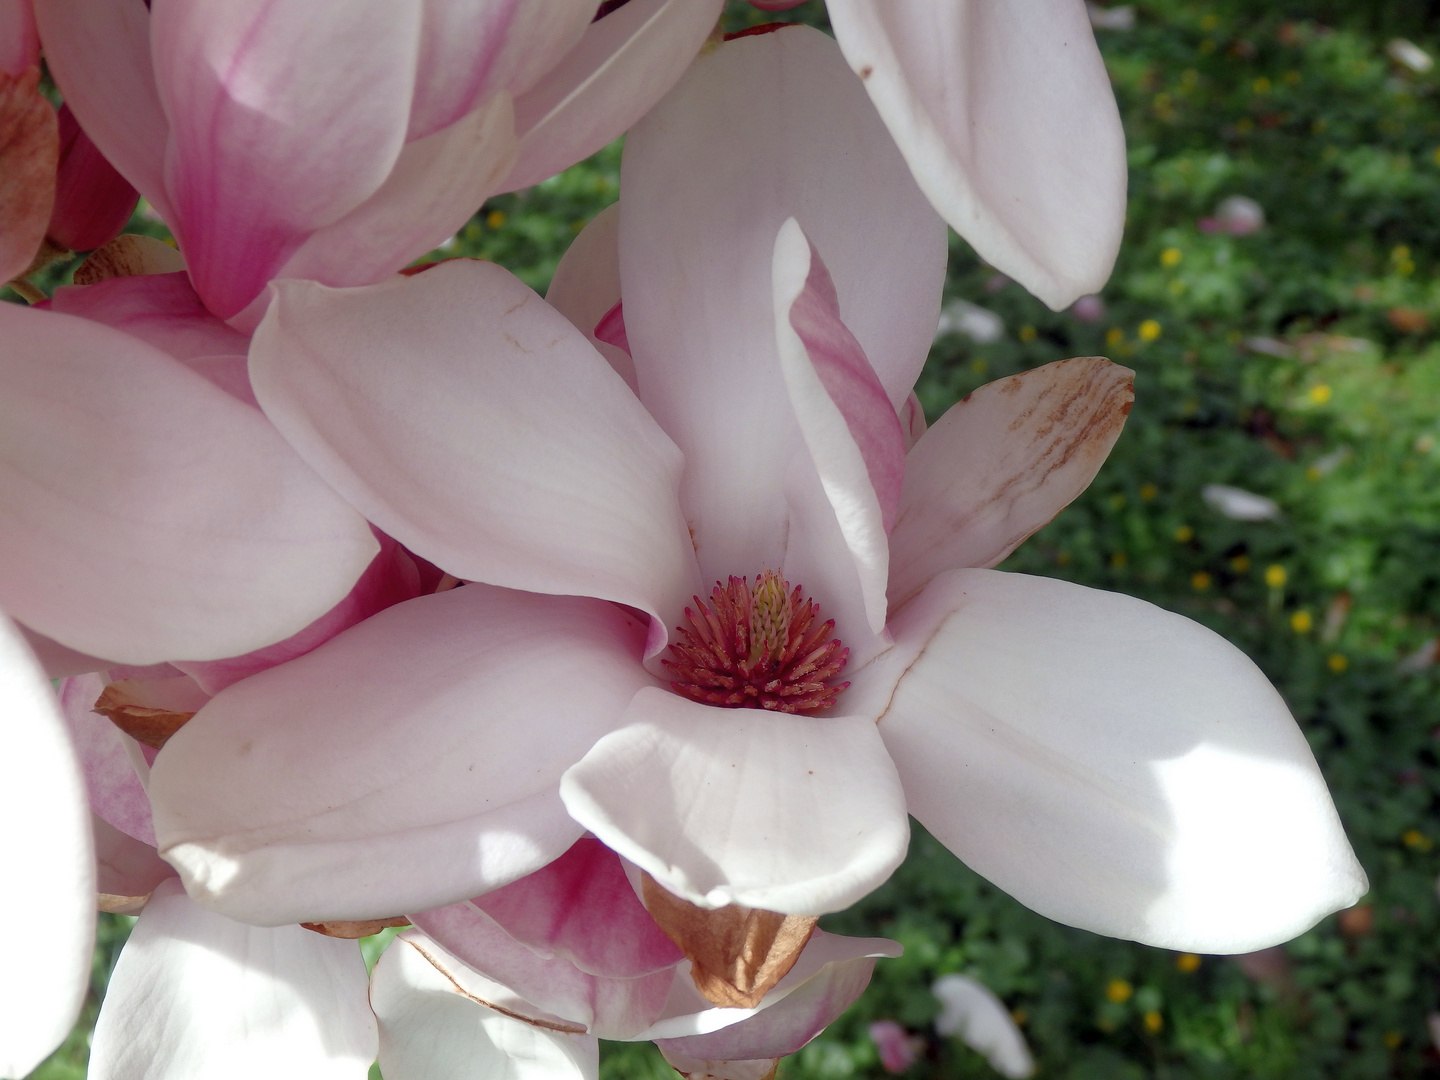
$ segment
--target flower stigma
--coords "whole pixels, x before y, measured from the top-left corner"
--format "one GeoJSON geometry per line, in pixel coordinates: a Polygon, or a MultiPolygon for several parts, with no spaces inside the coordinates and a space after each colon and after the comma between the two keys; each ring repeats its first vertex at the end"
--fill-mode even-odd
{"type": "Polygon", "coordinates": [[[819,606],[775,572],[766,569],[751,586],[749,579],[731,576],[726,586],[717,581],[708,603],[694,596],[695,608],[684,609],[688,626],[676,627],[681,638],[669,647],[673,658],[661,661],[673,677],[672,689],[699,703],[734,708],[755,708],[794,714],[815,712],[831,707],[849,682],[835,682],[847,662],[849,650],[833,635],[834,620],[819,621],[819,606]]]}

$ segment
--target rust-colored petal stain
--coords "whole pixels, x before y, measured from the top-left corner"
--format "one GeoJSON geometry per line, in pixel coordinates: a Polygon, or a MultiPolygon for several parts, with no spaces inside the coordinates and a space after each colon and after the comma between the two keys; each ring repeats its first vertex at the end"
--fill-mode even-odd
{"type": "Polygon", "coordinates": [[[59,148],[56,110],[38,89],[39,69],[35,68],[17,77],[0,72],[0,282],[7,282],[27,273],[43,242],[54,203],[59,148]]]}
{"type": "Polygon", "coordinates": [[[331,921],[315,923],[300,923],[304,928],[329,937],[351,940],[372,936],[387,928],[407,927],[411,924],[407,918],[400,916],[381,919],[353,921],[331,921]]]}
{"type": "Polygon", "coordinates": [[[751,1008],[792,968],[818,922],[818,917],[787,915],[735,905],[713,910],[703,909],[666,891],[647,874],[643,876],[643,901],[649,914],[692,963],[692,977],[699,992],[717,1006],[751,1008]]]}
{"type": "Polygon", "coordinates": [[[93,707],[93,711],[107,717],[122,731],[138,742],[157,750],[194,715],[194,711],[181,711],[144,704],[136,699],[132,688],[124,681],[108,683],[93,707]]]}

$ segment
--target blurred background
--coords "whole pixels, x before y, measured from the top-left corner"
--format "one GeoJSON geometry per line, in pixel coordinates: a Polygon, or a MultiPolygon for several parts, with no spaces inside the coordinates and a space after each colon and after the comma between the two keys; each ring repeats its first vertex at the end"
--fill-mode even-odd
{"type": "MultiPolygon", "coordinates": [[[[1440,909],[1435,890],[1440,853],[1440,417],[1440,3],[1435,0],[1143,0],[1091,10],[1129,135],[1130,199],[1126,241],[1107,289],[1055,315],[953,238],[944,313],[919,393],[931,420],[980,383],[1071,355],[1104,355],[1136,369],[1136,405],[1118,445],[1093,487],[1003,566],[1134,594],[1209,625],[1252,655],[1285,696],[1315,751],[1373,890],[1365,900],[1283,947],[1237,959],[1171,953],[1066,929],[1028,911],[969,871],[917,827],[909,859],[891,882],[852,911],[823,920],[826,929],[899,939],[906,956],[880,964],[867,995],[840,1021],[780,1068],[781,1080],[837,1080],[888,1075],[869,1025],[885,1019],[902,1027],[910,1051],[888,1065],[914,1080],[997,1076],[984,1057],[935,1031],[934,979],[955,972],[975,977],[998,995],[1029,1042],[1039,1076],[1079,1080],[1440,1077],[1440,909]]],[[[542,292],[561,253],[590,217],[617,198],[620,143],[540,186],[492,200],[438,253],[496,259],[542,292]]],[[[73,1036],[33,1077],[58,1080],[83,1077],[90,1025],[131,919],[103,915],[91,1004],[73,1036]]],[[[661,1080],[675,1075],[649,1045],[604,1044],[604,1080],[661,1080]]],[[[732,1],[725,16],[730,30],[778,18],[826,26],[823,4],[813,0],[777,17],[732,1]]],[[[166,235],[142,205],[129,231],[166,235]]],[[[74,269],[58,265],[51,286],[74,269]]]]}

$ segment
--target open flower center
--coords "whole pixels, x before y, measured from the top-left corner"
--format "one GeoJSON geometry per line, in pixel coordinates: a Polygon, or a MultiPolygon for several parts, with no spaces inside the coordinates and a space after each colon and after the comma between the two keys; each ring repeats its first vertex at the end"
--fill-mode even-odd
{"type": "Polygon", "coordinates": [[[676,627],[681,638],[669,647],[673,659],[661,659],[673,678],[673,690],[703,704],[740,708],[758,708],[788,713],[809,713],[831,707],[849,683],[835,681],[848,660],[848,649],[832,636],[834,620],[819,621],[819,606],[773,571],[765,570],[751,586],[748,578],[729,577],[728,585],[715,584],[708,603],[694,596],[695,609],[684,609],[688,626],[676,627]]]}

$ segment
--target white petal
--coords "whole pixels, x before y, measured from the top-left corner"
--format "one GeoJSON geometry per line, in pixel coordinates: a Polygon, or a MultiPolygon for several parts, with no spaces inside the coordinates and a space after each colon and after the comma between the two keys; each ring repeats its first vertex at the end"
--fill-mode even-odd
{"type": "Polygon", "coordinates": [[[943,231],[830,38],[798,25],[773,33],[733,40],[703,54],[672,92],[628,134],[623,164],[620,254],[627,331],[645,404],[686,456],[681,502],[694,531],[705,582],[780,567],[786,548],[785,469],[802,445],[776,356],[771,270],[775,238],[784,220],[794,216],[824,259],[836,286],[841,314],[896,406],[908,396],[934,335],[945,256],[943,231]]]}
{"type": "Polygon", "coordinates": [[[256,397],[301,455],[382,530],[458,577],[537,592],[601,597],[657,614],[680,604],[695,590],[693,551],[675,496],[683,463],[677,450],[615,374],[566,320],[520,282],[494,264],[455,259],[412,277],[368,288],[335,290],[297,281],[282,282],[251,349],[251,371],[256,397]]]}
{"type": "Polygon", "coordinates": [[[898,607],[942,570],[994,566],[1086,489],[1118,438],[1133,401],[1133,372],[1097,356],[1059,361],[982,386],[953,407],[921,437],[907,457],[899,515],[891,535],[890,601],[898,607]]]}
{"type": "Polygon", "coordinates": [[[605,737],[561,779],[561,794],[571,815],[615,851],[635,863],[676,894],[709,909],[734,903],[790,914],[816,914],[843,909],[882,883],[905,856],[909,826],[894,769],[869,718],[860,716],[801,717],[744,709],[723,710],[695,703],[654,687],[637,693],[626,714],[627,725],[605,737]]]}
{"type": "Polygon", "coordinates": [[[1005,1076],[1020,1080],[1033,1074],[1035,1066],[1024,1037],[1005,1005],[986,987],[975,979],[956,974],[944,975],[933,984],[932,991],[942,1004],[942,1013],[934,1020],[936,1032],[943,1036],[958,1036],[970,1047],[985,1056],[993,1068],[1005,1076]]]}
{"type": "Polygon", "coordinates": [[[0,836],[0,866],[4,867],[6,886],[0,890],[0,921],[18,930],[8,935],[0,969],[0,1077],[24,1077],[67,1036],[89,987],[91,953],[94,939],[95,867],[85,790],[53,691],[14,625],[0,615],[0,735],[6,750],[0,758],[0,818],[6,825],[0,836]]]}
{"type": "Polygon", "coordinates": [[[777,346],[784,383],[825,499],[808,500],[792,486],[792,518],[802,517],[808,502],[821,501],[817,516],[800,524],[802,533],[839,530],[841,546],[849,558],[817,560],[792,538],[786,565],[787,574],[797,562],[811,561],[810,573],[796,572],[796,582],[830,599],[839,630],[848,643],[854,628],[867,625],[874,635],[884,630],[889,559],[886,519],[896,509],[905,468],[904,440],[898,417],[863,352],[828,303],[829,275],[797,222],[792,217],[783,224],[774,243],[773,276],[777,346]]]}
{"type": "Polygon", "coordinates": [[[519,1020],[513,1014],[532,1015],[526,1006],[500,985],[475,974],[429,939],[412,931],[402,935],[387,948],[375,966],[370,999],[380,1025],[379,1066],[387,1080],[588,1080],[598,1076],[598,1040],[559,1020],[519,1020]]]}
{"type": "Polygon", "coordinates": [[[303,1076],[310,1080],[364,1080],[377,1051],[376,1025],[367,1003],[365,966],[355,942],[330,938],[293,926],[268,929],[243,925],[202,909],[188,899],[177,880],[161,883],[134,927],[111,976],[91,1049],[89,1080],[235,1080],[265,1076],[303,1076]]]}
{"type": "Polygon", "coordinates": [[[969,865],[1027,905],[1057,921],[1166,948],[1212,953],[1251,951],[1286,940],[1360,897],[1367,888],[1308,745],[1275,689],[1239,650],[1196,623],[1132,598],[1053,580],[964,569],[938,576],[892,624],[900,657],[884,680],[896,688],[879,729],[901,773],[912,813],[969,865]],[[894,673],[907,657],[916,657],[895,686],[894,673]]]}
{"type": "Polygon", "coordinates": [[[1113,264],[1123,228],[1127,172],[1123,134],[1111,87],[1081,0],[945,0],[831,0],[827,11],[846,58],[860,76],[923,189],[944,218],[990,263],[1018,280],[1057,311],[1104,284],[1113,264]]]}
{"type": "Polygon", "coordinates": [[[591,24],[579,43],[533,87],[516,99],[516,125],[521,137],[519,160],[503,186],[508,192],[540,182],[601,149],[640,119],[684,72],[717,22],[722,4],[716,0],[632,0],[591,24]]]}
{"type": "Polygon", "coordinates": [[[182,873],[192,894],[217,910],[258,924],[378,918],[445,905],[502,885],[549,863],[570,847],[583,830],[565,814],[557,793],[558,778],[603,734],[617,726],[635,690],[650,683],[638,660],[645,632],[638,619],[616,605],[575,597],[554,597],[470,585],[392,606],[302,657],[238,682],[221,692],[169,741],[156,760],[150,783],[160,850],[182,873]]]}

